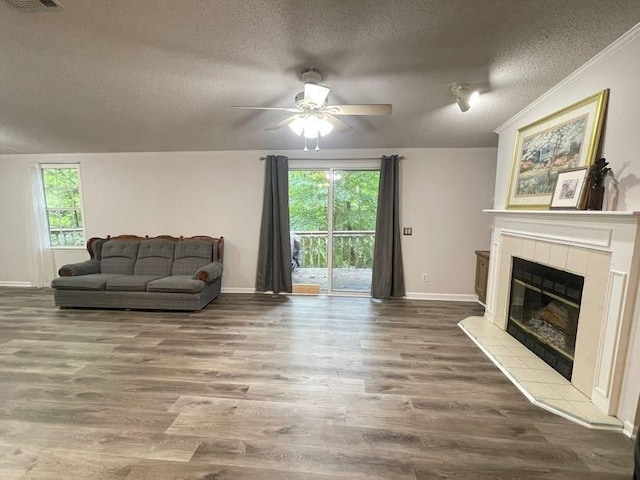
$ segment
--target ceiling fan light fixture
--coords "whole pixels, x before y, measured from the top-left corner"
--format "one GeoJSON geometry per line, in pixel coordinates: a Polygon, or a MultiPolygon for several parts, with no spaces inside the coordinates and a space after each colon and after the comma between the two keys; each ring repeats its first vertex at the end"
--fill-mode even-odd
{"type": "MultiPolygon", "coordinates": [[[[232,108],[256,110],[279,111],[293,113],[289,117],[272,126],[264,129],[270,132],[288,126],[296,135],[305,137],[305,146],[307,139],[317,139],[328,135],[333,131],[344,133],[350,131],[354,127],[337,117],[344,116],[371,116],[390,115],[392,111],[392,104],[349,104],[341,105],[329,104],[328,99],[330,88],[319,84],[323,76],[316,70],[310,69],[303,72],[302,77],[304,84],[304,90],[296,95],[293,107],[239,106],[233,106],[232,108]]],[[[316,140],[316,149],[319,149],[318,143],[316,140]]]]}
{"type": "Polygon", "coordinates": [[[304,119],[299,116],[298,116],[288,125],[291,130],[298,136],[302,135],[304,131],[305,123],[304,119]]]}
{"type": "Polygon", "coordinates": [[[476,102],[479,97],[479,92],[467,84],[459,84],[457,83],[451,86],[450,90],[456,99],[458,106],[462,112],[468,111],[472,105],[476,102]]]}
{"type": "Polygon", "coordinates": [[[332,124],[325,118],[324,117],[320,117],[318,121],[318,133],[323,137],[329,134],[334,128],[332,124]]]}
{"type": "Polygon", "coordinates": [[[298,136],[304,135],[304,137],[311,139],[318,138],[318,136],[326,136],[334,129],[333,125],[324,117],[316,113],[309,113],[302,116],[298,116],[293,122],[289,123],[290,129],[298,136]]]}

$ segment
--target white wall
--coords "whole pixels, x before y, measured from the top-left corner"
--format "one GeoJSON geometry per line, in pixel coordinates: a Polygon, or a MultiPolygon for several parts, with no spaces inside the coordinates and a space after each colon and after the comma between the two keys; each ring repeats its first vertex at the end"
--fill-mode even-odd
{"type": "Polygon", "coordinates": [[[30,284],[32,279],[31,268],[31,260],[26,246],[28,242],[28,226],[25,220],[27,216],[28,195],[31,191],[28,179],[28,169],[25,162],[20,159],[3,158],[0,162],[0,276],[0,282],[20,284],[21,283],[30,284]]]}
{"type": "MultiPolygon", "coordinates": [[[[494,209],[503,209],[505,205],[517,129],[606,88],[610,89],[608,108],[603,139],[602,155],[608,160],[620,185],[619,210],[640,210],[640,132],[638,128],[640,107],[637,85],[640,74],[640,23],[632,30],[577,71],[497,130],[499,137],[494,209]]],[[[625,377],[617,417],[624,421],[627,432],[636,421],[636,412],[640,390],[640,305],[636,303],[635,313],[625,371],[625,377]]]]}
{"type": "MultiPolygon", "coordinates": [[[[164,234],[189,236],[199,234],[225,237],[225,271],[222,288],[227,291],[254,290],[265,164],[257,158],[265,152],[237,151],[233,152],[192,152],[56,155],[22,155],[0,156],[0,201],[3,207],[1,222],[13,234],[0,236],[0,284],[10,282],[29,282],[31,277],[24,216],[28,182],[28,165],[38,162],[80,162],[87,237],[123,234],[154,235],[164,234]]],[[[496,149],[403,149],[396,152],[406,156],[401,165],[401,217],[403,225],[413,227],[413,236],[403,238],[407,291],[416,294],[472,295],[475,270],[474,249],[488,249],[491,218],[480,211],[491,206],[495,171],[496,149]],[[429,273],[429,283],[421,283],[421,272],[429,273]]],[[[387,152],[380,150],[321,151],[323,158],[355,158],[378,157],[387,152]]],[[[88,258],[85,249],[55,251],[57,265],[88,258]]],[[[282,151],[292,157],[302,157],[302,151],[282,151]]],[[[319,158],[314,152],[309,158],[319,158]]]]}
{"type": "Polygon", "coordinates": [[[425,298],[434,298],[473,294],[475,277],[475,250],[488,250],[490,245],[491,221],[490,215],[481,213],[482,209],[490,208],[495,177],[496,150],[492,148],[480,149],[427,149],[409,153],[401,165],[401,225],[413,228],[413,236],[403,236],[403,257],[407,292],[411,292],[413,297],[428,294],[425,298]],[[421,273],[428,273],[428,283],[421,282],[421,273]]]}
{"type": "MultiPolygon", "coordinates": [[[[124,234],[155,235],[165,234],[190,236],[199,235],[225,236],[225,266],[224,286],[228,288],[239,287],[251,288],[254,284],[257,253],[256,247],[260,222],[263,182],[263,165],[256,152],[184,152],[176,153],[93,154],[75,155],[21,155],[0,157],[2,199],[28,187],[27,176],[28,165],[37,162],[61,162],[68,161],[80,163],[87,237],[124,234]]],[[[31,278],[25,239],[3,236],[0,242],[0,251],[6,261],[0,264],[0,282],[27,281],[31,278]]],[[[19,230],[24,231],[24,202],[20,200],[15,207],[3,213],[2,224],[19,225],[19,230]]],[[[57,250],[55,254],[58,266],[67,262],[89,258],[85,249],[73,250],[57,250]]],[[[17,198],[24,200],[24,194],[17,198]]]]}

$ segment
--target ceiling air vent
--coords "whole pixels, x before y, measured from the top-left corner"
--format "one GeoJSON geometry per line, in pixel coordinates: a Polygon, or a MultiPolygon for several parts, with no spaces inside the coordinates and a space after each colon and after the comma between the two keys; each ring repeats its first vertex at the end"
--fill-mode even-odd
{"type": "Polygon", "coordinates": [[[6,0],[9,6],[26,12],[31,11],[53,11],[62,9],[63,7],[58,0],[6,0]]]}

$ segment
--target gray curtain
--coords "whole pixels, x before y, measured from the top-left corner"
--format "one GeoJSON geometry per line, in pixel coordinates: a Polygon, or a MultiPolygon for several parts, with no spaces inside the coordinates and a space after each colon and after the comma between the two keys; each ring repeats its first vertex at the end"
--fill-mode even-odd
{"type": "Polygon", "coordinates": [[[271,291],[275,293],[292,292],[291,259],[288,192],[288,157],[271,155],[265,161],[265,182],[262,218],[259,245],[256,290],[260,292],[271,291]]]}
{"type": "Polygon", "coordinates": [[[371,294],[373,298],[401,297],[405,295],[405,288],[401,244],[399,213],[399,159],[397,155],[383,156],[381,161],[378,200],[374,251],[371,294]]]}

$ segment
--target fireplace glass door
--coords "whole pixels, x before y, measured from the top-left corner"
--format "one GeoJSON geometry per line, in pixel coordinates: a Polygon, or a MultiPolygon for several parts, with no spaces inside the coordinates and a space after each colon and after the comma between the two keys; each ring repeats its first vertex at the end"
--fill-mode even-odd
{"type": "Polygon", "coordinates": [[[509,316],[507,331],[519,341],[566,378],[571,379],[580,305],[584,278],[580,276],[514,257],[513,261],[509,316]]]}

